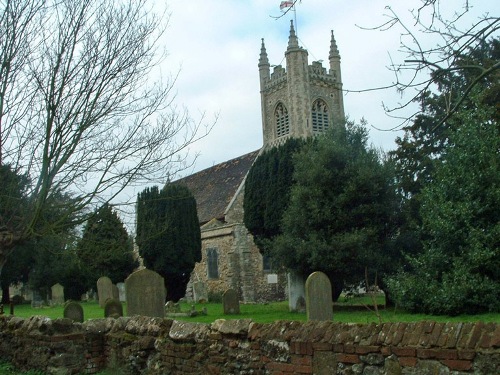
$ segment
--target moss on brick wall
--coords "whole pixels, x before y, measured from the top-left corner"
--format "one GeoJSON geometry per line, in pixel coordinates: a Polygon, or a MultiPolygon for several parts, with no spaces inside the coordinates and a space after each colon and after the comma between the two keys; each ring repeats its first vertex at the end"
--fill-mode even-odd
{"type": "Polygon", "coordinates": [[[424,373],[485,374],[500,374],[500,326],[495,323],[437,323],[433,322],[369,324],[342,324],[331,322],[277,322],[270,324],[260,324],[247,320],[219,320],[211,324],[183,322],[157,318],[135,317],[90,320],[82,324],[63,319],[52,320],[41,317],[26,319],[6,316],[0,318],[0,357],[23,369],[38,369],[54,374],[96,373],[106,367],[119,368],[122,374],[249,374],[369,374],[382,373],[391,375],[424,373]]]}

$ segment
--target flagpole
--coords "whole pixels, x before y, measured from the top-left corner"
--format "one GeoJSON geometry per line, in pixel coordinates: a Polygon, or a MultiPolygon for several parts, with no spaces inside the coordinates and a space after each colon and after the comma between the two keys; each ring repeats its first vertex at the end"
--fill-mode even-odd
{"type": "Polygon", "coordinates": [[[296,7],[294,2],[293,9],[294,15],[295,31],[298,38],[298,28],[296,12],[296,7]]]}

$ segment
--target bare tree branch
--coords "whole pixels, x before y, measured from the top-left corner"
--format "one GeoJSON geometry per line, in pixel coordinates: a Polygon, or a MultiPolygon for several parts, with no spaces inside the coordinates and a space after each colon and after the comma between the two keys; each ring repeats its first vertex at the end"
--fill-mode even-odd
{"type": "MultiPolygon", "coordinates": [[[[186,109],[176,107],[173,89],[177,76],[164,80],[159,73],[158,67],[167,55],[160,44],[166,28],[167,14],[153,11],[157,4],[148,0],[34,0],[0,2],[0,164],[10,164],[31,177],[33,184],[30,193],[32,208],[21,237],[38,235],[47,230],[53,231],[70,217],[78,222],[85,220],[95,205],[111,201],[130,185],[142,185],[149,182],[164,183],[170,175],[184,168],[189,145],[207,135],[214,123],[205,124],[205,116],[195,122],[186,109]],[[48,202],[61,192],[72,195],[74,199],[61,218],[52,222],[43,222],[43,213],[48,202]]],[[[4,249],[0,240],[0,265],[4,249]]]]}

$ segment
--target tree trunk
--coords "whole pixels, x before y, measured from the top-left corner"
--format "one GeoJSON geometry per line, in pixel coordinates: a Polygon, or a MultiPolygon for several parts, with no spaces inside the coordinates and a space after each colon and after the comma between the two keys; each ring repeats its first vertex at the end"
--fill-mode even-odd
{"type": "Polygon", "coordinates": [[[2,286],[2,297],[1,302],[4,306],[4,310],[6,305],[7,306],[8,306],[10,302],[9,286],[2,286]]]}

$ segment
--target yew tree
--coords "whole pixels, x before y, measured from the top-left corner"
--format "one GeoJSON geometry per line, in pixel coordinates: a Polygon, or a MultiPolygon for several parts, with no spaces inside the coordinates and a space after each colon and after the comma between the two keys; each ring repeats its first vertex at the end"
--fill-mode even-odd
{"type": "Polygon", "coordinates": [[[137,217],[136,242],[146,267],[160,274],[164,279],[167,291],[167,299],[177,301],[185,295],[185,291],[196,262],[201,261],[201,235],[195,199],[188,187],[169,182],[161,191],[156,187],[147,188],[138,195],[137,202],[137,217]]]}
{"type": "Polygon", "coordinates": [[[138,267],[138,262],[135,258],[133,250],[133,238],[128,234],[124,225],[118,216],[117,212],[108,204],[103,204],[87,222],[84,229],[83,234],[77,245],[77,256],[82,266],[83,272],[86,282],[87,288],[94,288],[98,279],[103,276],[109,277],[113,283],[123,282],[134,269],[138,267]]]}
{"type": "Polygon", "coordinates": [[[276,263],[301,273],[305,276],[314,271],[323,271],[330,277],[335,291],[334,298],[338,297],[344,284],[357,283],[365,281],[365,271],[369,272],[370,282],[374,281],[375,275],[391,271],[398,261],[397,253],[391,245],[397,230],[396,220],[397,206],[393,184],[393,169],[380,152],[368,145],[368,132],[364,126],[348,123],[345,130],[332,131],[318,137],[294,157],[294,178],[295,182],[291,189],[290,202],[284,213],[282,223],[282,233],[273,240],[272,253],[276,263]]]}

